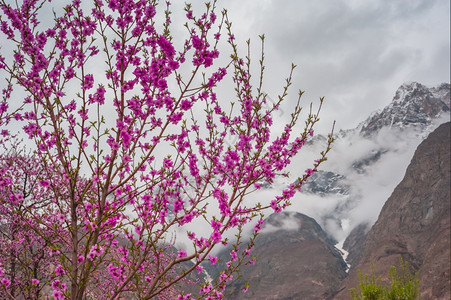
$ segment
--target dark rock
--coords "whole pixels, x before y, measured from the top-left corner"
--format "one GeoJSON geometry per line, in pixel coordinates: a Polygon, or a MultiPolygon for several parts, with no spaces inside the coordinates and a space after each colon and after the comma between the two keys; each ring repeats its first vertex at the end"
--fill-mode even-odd
{"type": "Polygon", "coordinates": [[[343,249],[347,251],[348,255],[346,261],[351,267],[350,272],[354,271],[356,266],[359,262],[361,257],[364,249],[364,246],[368,230],[370,229],[369,223],[362,223],[354,228],[350,233],[346,239],[343,244],[343,249]]]}
{"type": "Polygon", "coordinates": [[[365,157],[359,160],[354,162],[352,165],[353,169],[359,174],[361,174],[365,173],[367,168],[376,162],[380,160],[383,155],[384,154],[388,152],[390,150],[384,149],[379,149],[371,152],[365,157]]]}
{"type": "Polygon", "coordinates": [[[350,190],[350,186],[345,182],[346,176],[329,171],[319,170],[311,175],[308,179],[302,186],[302,191],[308,193],[317,194],[321,196],[331,194],[344,195],[348,195],[350,190]]]}

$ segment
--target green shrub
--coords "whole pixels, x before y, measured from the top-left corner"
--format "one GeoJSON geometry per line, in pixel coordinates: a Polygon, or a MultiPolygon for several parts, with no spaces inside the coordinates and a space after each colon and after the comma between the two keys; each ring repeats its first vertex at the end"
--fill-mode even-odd
{"type": "Polygon", "coordinates": [[[391,266],[389,273],[390,282],[390,286],[386,286],[382,285],[380,277],[375,277],[373,264],[371,261],[371,275],[365,274],[363,275],[360,270],[357,270],[359,277],[359,283],[357,288],[352,288],[350,291],[352,300],[414,300],[421,299],[419,291],[419,281],[417,273],[413,274],[410,273],[408,263],[404,262],[402,258],[400,258],[399,274],[395,266],[391,266]]]}

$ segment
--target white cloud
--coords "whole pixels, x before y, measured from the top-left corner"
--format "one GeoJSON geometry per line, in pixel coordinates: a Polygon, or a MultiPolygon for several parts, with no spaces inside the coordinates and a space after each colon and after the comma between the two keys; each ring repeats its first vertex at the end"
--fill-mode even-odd
{"type": "MultiPolygon", "coordinates": [[[[371,224],[376,221],[383,206],[395,188],[401,181],[417,147],[425,137],[427,133],[412,129],[401,131],[394,129],[382,129],[377,136],[371,139],[364,139],[360,136],[351,134],[336,141],[327,161],[321,169],[329,170],[346,176],[346,183],[352,187],[349,196],[332,195],[321,196],[302,193],[296,196],[289,210],[298,211],[306,214],[316,219],[324,229],[338,240],[344,239],[353,228],[361,223],[367,222],[371,224]],[[363,161],[380,150],[382,150],[380,158],[368,166],[363,166],[360,173],[352,165],[356,162],[363,161]]],[[[442,118],[437,119],[427,131],[431,131],[440,124],[449,120],[449,115],[445,114],[442,118]]]]}
{"type": "Polygon", "coordinates": [[[286,231],[296,231],[300,229],[302,225],[296,217],[296,215],[292,213],[288,213],[283,215],[283,219],[281,218],[276,219],[280,222],[280,224],[274,225],[267,223],[266,223],[264,227],[261,231],[260,233],[263,234],[272,233],[282,229],[286,231]]]}

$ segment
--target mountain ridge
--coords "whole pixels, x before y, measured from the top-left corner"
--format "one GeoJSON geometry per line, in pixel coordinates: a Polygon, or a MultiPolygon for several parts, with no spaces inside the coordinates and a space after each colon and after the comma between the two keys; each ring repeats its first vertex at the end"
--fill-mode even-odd
{"type": "Polygon", "coordinates": [[[445,83],[429,88],[417,82],[403,83],[395,93],[392,102],[381,110],[373,112],[365,121],[358,125],[357,130],[364,136],[370,136],[374,134],[384,127],[394,127],[403,128],[407,126],[427,126],[431,124],[431,120],[438,118],[440,114],[445,113],[450,111],[450,104],[449,95],[450,85],[445,83]]]}

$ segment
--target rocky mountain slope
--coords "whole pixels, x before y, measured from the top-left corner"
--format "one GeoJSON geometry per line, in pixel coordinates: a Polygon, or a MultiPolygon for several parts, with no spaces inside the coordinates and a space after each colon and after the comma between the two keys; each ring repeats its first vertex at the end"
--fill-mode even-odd
{"type": "MultiPolygon", "coordinates": [[[[396,188],[385,204],[376,223],[372,227],[367,235],[361,259],[356,268],[367,274],[371,273],[370,261],[373,261],[375,274],[387,281],[388,271],[391,265],[397,265],[400,256],[419,272],[421,299],[450,299],[450,123],[445,123],[437,129],[418,147],[402,181],[396,188]]],[[[339,299],[349,299],[349,289],[357,285],[358,279],[356,272],[351,272],[343,284],[340,293],[334,298],[339,299]]]]}
{"type": "MultiPolygon", "coordinates": [[[[292,212],[283,212],[279,214],[272,214],[266,220],[262,232],[256,240],[253,253],[257,258],[256,264],[252,266],[245,266],[241,267],[242,278],[232,284],[226,291],[232,294],[226,299],[326,299],[331,297],[346,275],[345,269],[346,265],[340,254],[334,246],[336,242],[325,233],[315,220],[303,214],[292,212]],[[251,287],[246,293],[241,292],[246,281],[251,287]]],[[[227,250],[219,257],[229,255],[227,250]]]]}
{"type": "Polygon", "coordinates": [[[369,136],[373,135],[384,127],[393,127],[404,128],[409,126],[422,127],[424,128],[432,123],[430,122],[444,112],[449,112],[450,108],[450,88],[449,84],[442,84],[436,87],[430,88],[416,82],[404,83],[396,92],[392,102],[382,110],[374,113],[363,123],[359,125],[360,133],[364,136],[369,136]]]}

